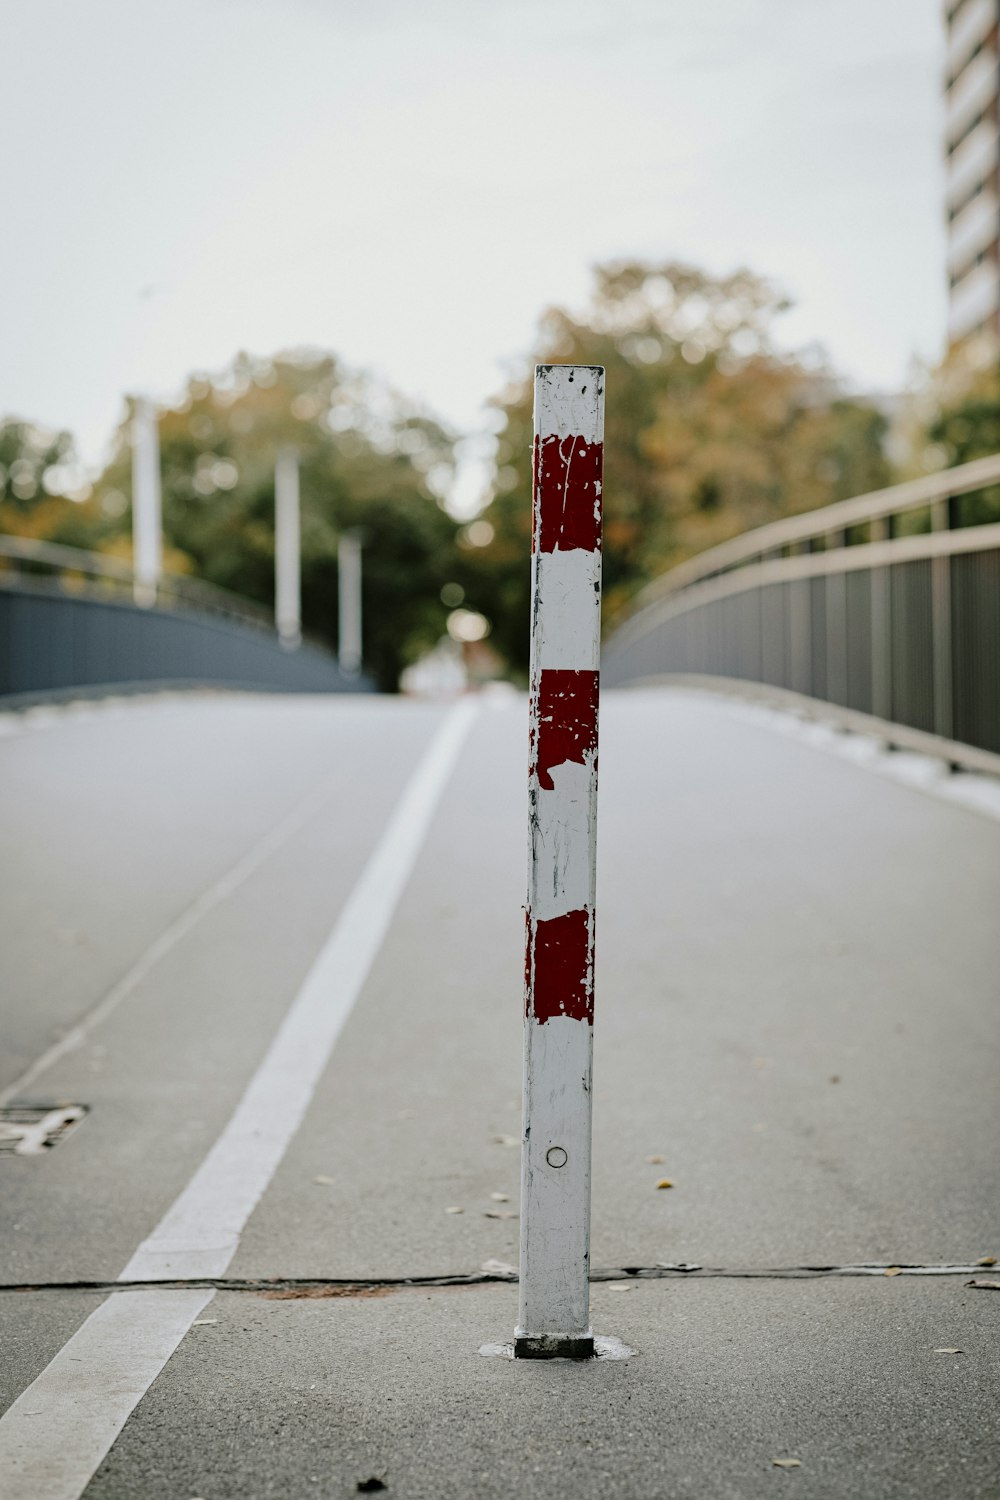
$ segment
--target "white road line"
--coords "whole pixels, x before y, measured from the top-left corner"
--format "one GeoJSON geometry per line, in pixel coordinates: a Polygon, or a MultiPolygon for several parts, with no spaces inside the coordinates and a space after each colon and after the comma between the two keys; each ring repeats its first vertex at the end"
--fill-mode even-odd
{"type": "Polygon", "coordinates": [[[42,1054],[16,1079],[0,1092],[0,1107],[23,1094],[49,1068],[83,1043],[91,1032],[109,1018],[120,1005],[131,995],[150,972],[204,917],[245,883],[266,861],[316,814],[344,783],[343,773],[325,779],[302,799],[217,881],[203,892],[157,937],[91,1011],[42,1054]]]}
{"type": "MultiPolygon", "coordinates": [[[[210,1277],[223,1275],[238,1245],[239,1235],[297,1130],[339,1034],[361,990],[415,864],[438,803],[478,709],[473,700],[464,700],[449,714],[431,742],[325,944],[227,1126],[190,1183],[125,1268],[119,1280],[210,1277]]],[[[0,1488],[5,1500],[77,1500],[133,1410],[211,1297],[211,1291],[163,1290],[112,1293],[0,1420],[0,1488]]]]}
{"type": "Polygon", "coordinates": [[[414,864],[441,793],[476,711],[472,701],[467,699],[452,712],[435,737],[268,1051],[228,1124],[185,1190],[124,1268],[119,1280],[141,1281],[223,1276],[237,1247],[239,1235],[299,1125],[334,1044],[381,945],[396,904],[414,864]]]}
{"type": "Polygon", "coordinates": [[[166,1290],[117,1293],[100,1305],[34,1382],[9,1409],[0,1424],[0,1492],[6,1500],[77,1500],[102,1462],[136,1405],[162,1370],[195,1319],[215,1294],[212,1290],[166,1290]]]}

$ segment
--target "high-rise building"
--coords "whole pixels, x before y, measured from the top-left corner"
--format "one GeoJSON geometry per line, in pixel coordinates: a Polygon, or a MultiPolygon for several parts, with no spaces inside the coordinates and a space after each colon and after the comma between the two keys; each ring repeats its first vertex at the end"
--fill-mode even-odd
{"type": "Polygon", "coordinates": [[[948,219],[949,345],[980,345],[994,351],[1000,341],[1000,31],[1000,0],[944,0],[947,33],[946,94],[946,206],[948,219]]]}

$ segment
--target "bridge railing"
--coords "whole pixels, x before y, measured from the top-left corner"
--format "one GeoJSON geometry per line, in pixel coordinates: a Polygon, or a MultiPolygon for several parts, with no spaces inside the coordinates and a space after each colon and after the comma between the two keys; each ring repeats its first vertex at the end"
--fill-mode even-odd
{"type": "Polygon", "coordinates": [[[951,758],[971,763],[964,746],[986,752],[970,760],[997,771],[1000,752],[1000,523],[968,524],[966,497],[1000,484],[1000,454],[773,523],[713,548],[666,573],[639,595],[634,612],[606,643],[602,659],[603,681],[618,684],[681,675],[729,679],[785,690],[838,707],[846,715],[873,717],[909,732],[909,742],[955,752],[951,758]]]}
{"type": "MultiPolygon", "coordinates": [[[[0,560],[8,561],[5,569],[0,562],[0,584],[21,582],[28,572],[36,583],[40,574],[70,592],[78,592],[81,587],[97,587],[104,596],[134,597],[136,579],[132,566],[122,559],[66,545],[18,536],[0,534],[0,560]]],[[[163,573],[157,584],[157,602],[166,607],[181,606],[219,615],[270,631],[275,629],[273,614],[264,607],[205,581],[181,574],[163,573]]]]}

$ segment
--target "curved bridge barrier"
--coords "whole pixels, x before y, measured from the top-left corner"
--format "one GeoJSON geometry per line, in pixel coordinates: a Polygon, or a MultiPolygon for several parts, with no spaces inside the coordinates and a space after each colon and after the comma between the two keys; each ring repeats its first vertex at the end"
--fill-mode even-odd
{"type": "Polygon", "coordinates": [[[962,524],[975,516],[975,494],[1000,484],[1000,454],[953,469],[773,523],[720,545],[664,574],[639,596],[634,613],[608,638],[602,658],[603,681],[617,685],[680,675],[767,685],[837,707],[845,721],[875,720],[892,727],[892,741],[938,752],[959,763],[1000,772],[1000,523],[962,524]]]}
{"type": "Polygon", "coordinates": [[[306,642],[293,651],[282,647],[267,612],[198,580],[173,577],[163,580],[158,607],[138,607],[129,597],[133,581],[130,567],[115,559],[22,538],[0,537],[0,556],[18,564],[0,573],[0,697],[143,685],[205,685],[304,692],[373,691],[373,684],[365,677],[343,675],[331,653],[306,642]]]}

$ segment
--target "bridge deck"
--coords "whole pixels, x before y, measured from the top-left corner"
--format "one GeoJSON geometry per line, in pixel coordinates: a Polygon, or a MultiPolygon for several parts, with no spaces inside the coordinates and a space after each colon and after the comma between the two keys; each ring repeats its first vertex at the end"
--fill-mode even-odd
{"type": "MultiPolygon", "coordinates": [[[[796,1279],[800,1267],[967,1266],[997,1249],[999,821],[816,747],[721,699],[654,691],[607,695],[602,713],[593,1266],[623,1273],[594,1287],[594,1325],[638,1351],[627,1363],[524,1366],[479,1357],[479,1345],[511,1336],[517,1291],[508,1283],[305,1300],[219,1290],[144,1397],[87,1492],[89,1496],[347,1495],[372,1476],[398,1495],[588,1494],[755,1497],[782,1481],[770,1460],[797,1456],[810,1496],[992,1495],[999,1456],[992,1418],[1000,1296],[964,1287],[970,1273],[796,1279]],[[652,1278],[666,1262],[729,1273],[652,1278]]],[[[21,1099],[87,1103],[90,1116],[49,1155],[3,1157],[4,1281],[42,1289],[2,1294],[4,1406],[41,1378],[0,1427],[0,1460],[14,1452],[37,1407],[39,1453],[50,1443],[45,1372],[107,1292],[67,1284],[112,1282],[186,1187],[223,1131],[352,892],[416,765],[449,710],[386,700],[204,696],[28,714],[0,739],[0,821],[6,853],[0,943],[5,1042],[0,1085],[21,1099]],[[103,1004],[106,1015],[25,1082],[31,1064],[103,1004]]],[[[458,1278],[517,1261],[517,1219],[517,1168],[526,714],[520,698],[483,700],[371,969],[290,1144],[241,1235],[227,1278],[458,1278]]],[[[36,1497],[82,1492],[67,1475],[36,1497]]],[[[107,1386],[99,1346],[87,1381],[107,1386]]]]}

